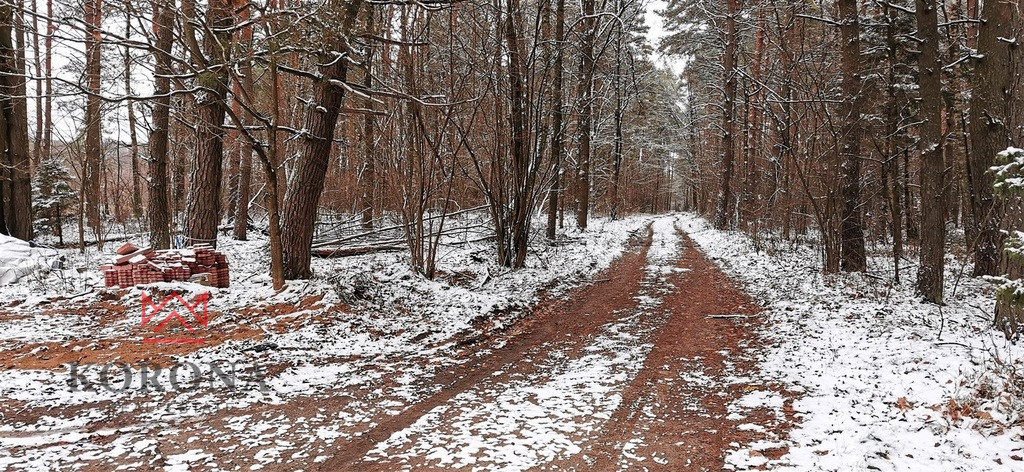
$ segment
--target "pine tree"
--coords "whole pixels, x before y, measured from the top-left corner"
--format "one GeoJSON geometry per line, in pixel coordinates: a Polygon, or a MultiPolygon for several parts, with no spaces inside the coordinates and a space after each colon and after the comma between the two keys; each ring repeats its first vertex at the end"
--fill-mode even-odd
{"type": "Polygon", "coordinates": [[[59,159],[49,158],[40,163],[34,179],[32,192],[35,197],[32,202],[33,213],[36,217],[34,227],[42,230],[43,234],[50,234],[58,238],[59,243],[63,245],[63,235],[62,231],[63,219],[68,210],[73,209],[73,205],[77,200],[78,194],[70,185],[72,178],[70,173],[59,159]]]}

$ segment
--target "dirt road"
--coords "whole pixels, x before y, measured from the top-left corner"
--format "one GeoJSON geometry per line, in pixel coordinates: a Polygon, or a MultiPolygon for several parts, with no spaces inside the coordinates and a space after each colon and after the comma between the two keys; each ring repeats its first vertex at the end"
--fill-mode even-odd
{"type": "Polygon", "coordinates": [[[384,418],[358,440],[341,446],[320,470],[393,470],[401,468],[556,468],[574,470],[656,469],[671,470],[721,470],[730,444],[775,438],[784,433],[783,421],[772,409],[753,407],[740,414],[729,407],[758,387],[747,376],[752,368],[752,351],[759,342],[751,330],[759,308],[667,220],[661,220],[648,236],[593,284],[574,293],[568,299],[546,302],[504,347],[446,376],[443,390],[392,418],[384,418]]]}
{"type": "MultiPolygon", "coordinates": [[[[0,410],[5,422],[35,424],[52,415],[72,424],[86,411],[92,420],[46,442],[46,447],[15,446],[9,451],[14,458],[59,469],[112,470],[118,466],[146,470],[398,470],[402,469],[515,470],[548,469],[589,470],[720,470],[727,466],[729,451],[742,444],[765,440],[764,455],[783,454],[769,444],[782,438],[793,419],[788,399],[782,405],[756,401],[774,388],[756,377],[754,362],[760,342],[754,331],[759,308],[666,217],[656,220],[646,233],[634,239],[625,254],[590,283],[565,297],[543,301],[529,317],[485,339],[467,339],[455,353],[429,353],[401,358],[357,359],[336,356],[307,366],[312,376],[280,379],[279,384],[320,383],[316,394],[304,394],[300,384],[292,395],[274,393],[253,401],[248,396],[204,390],[153,399],[134,397],[61,409],[21,408],[9,402],[0,410]],[[160,414],[146,409],[169,400],[179,406],[160,414]]],[[[8,445],[23,434],[29,444],[33,433],[6,433],[8,445]]],[[[286,376],[287,370],[271,366],[270,375],[286,376]]]]}

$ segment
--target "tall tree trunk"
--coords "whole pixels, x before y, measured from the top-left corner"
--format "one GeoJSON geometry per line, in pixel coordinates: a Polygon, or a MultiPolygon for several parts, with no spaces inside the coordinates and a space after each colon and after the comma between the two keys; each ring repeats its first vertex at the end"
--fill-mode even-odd
{"type": "Polygon", "coordinates": [[[155,41],[153,53],[155,59],[154,76],[154,93],[156,97],[153,102],[152,121],[152,130],[149,137],[149,196],[148,205],[150,221],[150,244],[157,249],[165,249],[170,247],[170,216],[168,188],[168,162],[170,99],[171,49],[173,45],[174,11],[174,0],[161,0],[153,3],[155,41]]]}
{"type": "MultiPolygon", "coordinates": [[[[622,87],[622,59],[623,42],[625,33],[622,29],[621,24],[617,24],[615,31],[616,36],[615,45],[616,50],[615,59],[615,75],[613,79],[615,104],[613,120],[614,135],[613,142],[613,166],[610,187],[610,219],[618,219],[620,180],[623,158],[623,117],[625,110],[622,87]]],[[[620,16],[624,13],[621,0],[617,0],[616,9],[620,16]]]]}
{"type": "MultiPolygon", "coordinates": [[[[975,272],[979,272],[977,251],[982,251],[982,242],[995,247],[983,249],[990,258],[988,251],[998,253],[998,265],[992,272],[1006,274],[1012,278],[1024,277],[1024,263],[999,251],[1001,244],[999,233],[991,234],[999,229],[1020,230],[1024,213],[1020,197],[992,203],[992,176],[987,172],[980,175],[976,172],[992,164],[993,154],[1010,146],[1021,147],[1024,142],[1024,106],[1020,99],[1024,85],[1024,50],[1019,43],[1024,31],[1024,15],[1017,4],[1009,2],[985,2],[977,47],[982,56],[976,71],[977,82],[973,94],[970,123],[973,153],[969,169],[972,175],[972,206],[982,227],[976,254],[975,272]],[[1014,38],[1012,43],[1003,38],[1014,38]],[[980,192],[982,184],[986,193],[980,192]]],[[[995,311],[995,325],[1009,337],[1019,336],[1024,325],[1024,307],[1012,302],[1010,297],[999,297],[995,311]]]]}
{"type": "Polygon", "coordinates": [[[921,50],[918,57],[920,92],[920,119],[923,123],[920,128],[921,172],[921,243],[917,290],[928,302],[941,303],[943,299],[945,224],[947,197],[945,177],[944,148],[941,126],[942,122],[941,67],[938,57],[938,40],[939,36],[936,5],[933,0],[916,0],[916,18],[921,50]]]}
{"type": "MultiPolygon", "coordinates": [[[[235,182],[235,191],[234,198],[235,206],[233,232],[235,240],[247,240],[247,235],[249,215],[249,204],[251,197],[252,163],[253,143],[239,132],[238,134],[237,149],[238,176],[235,182]]],[[[240,51],[244,58],[240,65],[241,83],[235,85],[244,89],[251,96],[255,94],[255,87],[252,66],[252,46],[253,30],[252,26],[247,24],[242,30],[239,43],[244,51],[240,51]]],[[[250,11],[248,6],[242,6],[239,15],[239,22],[248,23],[250,11]]],[[[247,113],[241,113],[243,126],[251,124],[252,120],[247,113]]],[[[276,195],[280,195],[276,186],[277,177],[275,171],[274,180],[274,188],[267,187],[267,191],[275,190],[276,195]]],[[[274,166],[279,161],[275,153],[274,166]]],[[[275,142],[274,152],[279,152],[275,142]]],[[[272,87],[276,90],[278,84],[274,83],[272,87]]],[[[275,197],[275,206],[280,199],[275,197]]],[[[275,117],[279,115],[275,106],[275,117]]]]}
{"type": "MultiPolygon", "coordinates": [[[[334,132],[339,115],[344,89],[333,82],[346,82],[349,62],[333,56],[323,58],[324,65],[320,69],[320,78],[314,85],[313,96],[306,113],[301,154],[289,187],[283,209],[282,244],[284,263],[284,274],[286,279],[308,278],[312,276],[310,268],[311,247],[317,209],[324,185],[324,180],[329,162],[334,132]]],[[[342,4],[340,31],[333,33],[339,36],[332,49],[343,52],[351,52],[345,37],[352,29],[358,13],[363,4],[363,0],[350,0],[346,2],[335,0],[332,5],[342,4]]]]}
{"type": "Polygon", "coordinates": [[[101,162],[102,156],[101,101],[99,96],[101,84],[101,44],[102,0],[85,0],[85,53],[86,87],[88,94],[86,99],[85,125],[86,129],[84,165],[83,170],[83,190],[88,223],[93,229],[98,242],[102,244],[102,235],[100,211],[101,203],[101,162]]]}
{"type": "Polygon", "coordinates": [[[191,243],[203,243],[216,246],[217,230],[221,214],[221,191],[223,168],[224,121],[227,110],[227,98],[229,87],[230,28],[235,17],[230,0],[209,0],[206,18],[207,26],[203,41],[203,55],[200,59],[199,85],[204,88],[197,101],[197,113],[196,132],[197,143],[196,158],[191,172],[186,208],[186,233],[191,243]]]}
{"type": "MultiPolygon", "coordinates": [[[[512,215],[509,227],[509,252],[502,264],[514,268],[522,268],[525,262],[533,203],[533,189],[532,180],[536,178],[536,168],[531,165],[530,132],[528,120],[530,103],[526,88],[526,63],[525,52],[519,19],[521,12],[519,0],[508,0],[505,30],[506,45],[508,50],[508,71],[510,102],[511,147],[512,175],[510,200],[512,215]]],[[[586,228],[586,215],[584,211],[581,228],[586,228]]]]}
{"type": "Polygon", "coordinates": [[[34,73],[36,77],[35,84],[35,120],[35,133],[33,143],[33,147],[32,164],[31,168],[33,175],[43,159],[42,150],[43,120],[43,102],[44,74],[42,68],[40,45],[39,22],[39,13],[37,0],[32,0],[31,6],[32,10],[32,40],[34,73]]]}
{"type": "Polygon", "coordinates": [[[720,188],[718,196],[715,219],[715,227],[721,229],[726,228],[731,217],[732,201],[731,181],[734,173],[735,149],[734,139],[735,129],[735,102],[737,90],[736,53],[738,39],[737,34],[736,17],[739,13],[739,0],[726,0],[727,8],[724,55],[722,60],[724,72],[723,80],[725,84],[724,91],[722,149],[723,154],[720,177],[720,188]]]}
{"type": "Polygon", "coordinates": [[[0,132],[2,136],[2,154],[3,176],[5,180],[3,218],[5,222],[1,229],[12,236],[25,240],[32,239],[31,208],[30,144],[28,137],[27,104],[25,80],[24,28],[21,9],[9,1],[0,5],[0,116],[0,132]]]}
{"type": "Polygon", "coordinates": [[[12,122],[14,89],[10,84],[10,79],[15,73],[16,55],[13,36],[14,8],[9,2],[0,3],[0,69],[4,74],[0,76],[0,234],[11,235],[11,225],[9,220],[13,212],[11,207],[12,173],[12,158],[9,151],[14,148],[10,145],[11,137],[11,128],[17,124],[12,122]]]}
{"type": "Polygon", "coordinates": [[[762,69],[765,58],[765,30],[764,11],[763,7],[757,7],[757,27],[755,36],[753,62],[751,66],[751,81],[753,89],[747,98],[747,117],[745,121],[748,127],[746,169],[744,181],[745,195],[745,216],[746,224],[753,224],[753,232],[758,232],[760,218],[764,216],[763,212],[764,206],[759,196],[760,179],[761,171],[758,164],[759,158],[762,154],[762,139],[761,118],[764,105],[761,100],[762,80],[762,69]]]}
{"type": "MultiPolygon", "coordinates": [[[[267,207],[269,228],[270,270],[273,287],[278,291],[283,290],[285,283],[285,272],[283,260],[283,252],[282,227],[280,219],[280,192],[278,171],[280,159],[279,155],[281,151],[277,140],[271,138],[277,134],[281,118],[280,108],[274,103],[272,112],[273,120],[272,125],[269,130],[269,155],[261,155],[261,160],[266,178],[267,186],[265,197],[267,207]]],[[[271,55],[270,64],[270,70],[272,82],[272,95],[276,97],[280,94],[280,84],[278,68],[276,47],[271,55]]],[[[252,86],[250,78],[248,86],[252,86]]]]}
{"type": "Polygon", "coordinates": [[[581,77],[579,98],[581,102],[579,119],[580,147],[576,180],[576,217],[578,228],[587,229],[589,210],[590,188],[590,174],[592,147],[594,86],[595,64],[594,54],[596,30],[595,0],[582,0],[582,18],[583,37],[581,47],[581,77]]]}
{"type": "MultiPolygon", "coordinates": [[[[142,201],[141,178],[138,136],[137,131],[137,119],[133,100],[126,101],[129,133],[132,182],[132,207],[133,215],[137,220],[141,221],[143,214],[142,201]]],[[[132,70],[131,49],[126,46],[124,50],[124,63],[125,91],[128,96],[133,94],[132,85],[133,81],[132,70]]],[[[126,2],[125,6],[126,22],[126,37],[130,36],[131,32],[130,25],[134,12],[130,2],[126,2]]]]}
{"type": "Polygon", "coordinates": [[[894,271],[893,280],[898,283],[900,279],[900,268],[903,249],[903,205],[900,200],[903,194],[900,167],[899,147],[896,142],[896,137],[899,127],[899,113],[896,102],[895,85],[897,78],[896,70],[898,45],[895,30],[896,10],[885,5],[886,27],[886,33],[888,80],[886,110],[886,134],[882,170],[891,182],[891,188],[886,189],[891,218],[892,248],[893,265],[894,271]]]}
{"type": "Polygon", "coordinates": [[[841,32],[841,64],[842,82],[841,86],[844,97],[844,103],[842,109],[843,129],[840,155],[841,165],[841,192],[842,196],[841,235],[841,270],[853,272],[866,270],[866,260],[864,234],[861,214],[860,145],[862,127],[861,114],[862,104],[858,4],[858,0],[839,0],[839,8],[842,19],[841,32]]]}
{"type": "Polygon", "coordinates": [[[556,0],[555,48],[554,73],[552,91],[554,95],[553,99],[551,156],[553,168],[552,183],[548,193],[547,223],[546,235],[549,240],[555,240],[557,232],[559,202],[562,191],[561,187],[562,179],[561,173],[562,157],[564,149],[563,98],[563,58],[565,43],[565,0],[556,0]]]}
{"type": "MultiPolygon", "coordinates": [[[[236,183],[235,208],[233,227],[233,237],[238,240],[247,240],[247,235],[249,216],[249,204],[252,197],[251,193],[252,175],[252,159],[253,145],[246,139],[240,139],[237,146],[238,176],[236,183]]],[[[247,63],[242,66],[246,75],[243,79],[247,87],[252,87],[251,66],[247,63]]],[[[244,124],[250,121],[243,119],[244,124]]]]}
{"type": "Polygon", "coordinates": [[[993,175],[988,170],[994,163],[996,154],[1013,143],[1011,129],[1013,102],[1020,97],[1012,93],[1014,89],[1020,45],[1013,45],[999,38],[1004,37],[1014,37],[1015,22],[1021,16],[1013,2],[990,1],[984,3],[978,41],[978,52],[974,72],[974,86],[971,97],[969,127],[971,153],[968,157],[966,170],[970,185],[970,200],[972,213],[978,232],[974,250],[974,275],[995,275],[998,270],[999,251],[1001,244],[1000,222],[1001,212],[996,207],[993,192],[993,175]]]}
{"type": "MultiPolygon", "coordinates": [[[[366,229],[373,229],[374,205],[377,183],[377,170],[374,143],[375,117],[373,113],[365,113],[363,124],[363,169],[360,178],[360,185],[361,189],[360,200],[361,226],[366,229]]],[[[367,89],[371,89],[373,81],[373,48],[368,46],[366,52],[363,86],[367,89]]],[[[366,26],[368,31],[374,33],[374,8],[368,8],[366,15],[366,26]]],[[[373,104],[372,100],[366,100],[366,108],[372,110],[373,104]]]]}
{"type": "Polygon", "coordinates": [[[43,65],[44,69],[43,73],[44,77],[44,96],[42,106],[43,111],[42,120],[42,133],[40,154],[42,159],[48,159],[51,153],[52,135],[52,37],[55,30],[55,26],[53,22],[53,11],[52,0],[46,0],[47,7],[46,16],[46,34],[44,38],[44,56],[43,65]]]}

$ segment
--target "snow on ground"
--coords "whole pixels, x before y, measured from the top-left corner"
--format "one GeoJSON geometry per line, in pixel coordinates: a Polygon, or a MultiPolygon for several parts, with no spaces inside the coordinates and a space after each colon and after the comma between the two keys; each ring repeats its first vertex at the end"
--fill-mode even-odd
{"type": "Polygon", "coordinates": [[[406,460],[416,457],[426,458],[432,466],[516,471],[534,468],[555,460],[567,458],[580,452],[588,437],[609,420],[622,401],[621,391],[642,367],[652,345],[646,340],[667,320],[668,312],[663,306],[661,295],[666,289],[664,274],[675,265],[681,248],[674,217],[662,217],[653,222],[652,242],[647,254],[647,275],[641,286],[636,310],[603,327],[601,332],[587,343],[578,358],[556,349],[557,354],[543,359],[526,359],[525,363],[535,366],[537,371],[508,380],[504,372],[495,373],[498,380],[484,382],[425,414],[409,427],[395,433],[368,453],[370,459],[406,460]]]}
{"type": "MultiPolygon", "coordinates": [[[[792,405],[801,420],[785,443],[790,452],[775,462],[756,452],[779,444],[751,444],[729,453],[729,466],[738,469],[764,465],[801,470],[1024,470],[1024,400],[1021,395],[1022,350],[990,327],[994,295],[987,283],[964,275],[954,260],[948,265],[945,308],[921,302],[914,294],[912,281],[897,285],[860,275],[822,276],[817,250],[801,246],[768,252],[756,252],[748,236],[711,229],[703,219],[687,214],[680,223],[701,248],[766,307],[763,335],[771,341],[760,364],[763,380],[781,382],[796,399],[792,405]]],[[[735,413],[756,405],[781,407],[783,398],[771,392],[752,392],[734,406],[735,413]]],[[[884,261],[874,260],[872,266],[884,266],[884,261]]]]}
{"type": "Polygon", "coordinates": [[[41,271],[47,271],[58,266],[60,262],[57,251],[52,249],[35,247],[25,241],[5,235],[0,234],[0,285],[14,283],[26,276],[41,271]]]}
{"type": "MultiPolygon", "coordinates": [[[[125,289],[96,288],[102,281],[96,268],[111,256],[90,251],[81,255],[65,249],[71,269],[0,287],[0,353],[30,346],[35,357],[72,356],[92,350],[140,349],[139,296],[154,289],[179,291],[187,299],[201,292],[211,293],[209,333],[223,335],[224,341],[171,358],[201,365],[203,378],[210,376],[208,362],[231,362],[282,367],[265,378],[266,389],[254,386],[224,391],[204,387],[198,390],[142,391],[142,378],[136,371],[127,389],[69,390],[70,368],[0,368],[0,405],[10,404],[29,411],[53,411],[22,422],[5,417],[0,430],[0,469],[15,466],[41,470],[99,456],[123,463],[162,461],[170,468],[224,453],[214,448],[189,448],[172,455],[152,444],[153,435],[184,434],[178,424],[189,418],[215,414],[219,410],[260,404],[281,405],[298,396],[324,395],[353,386],[371,386],[365,401],[352,401],[338,413],[311,415],[305,427],[268,414],[229,418],[228,425],[244,446],[269,444],[259,457],[266,465],[308,454],[311,443],[326,447],[359,428],[369,428],[368,418],[379,412],[397,412],[432,392],[421,387],[436,368],[453,362],[460,341],[512,323],[538,301],[542,291],[558,294],[590,279],[622,253],[630,236],[641,233],[652,217],[638,216],[615,221],[595,219],[587,233],[570,230],[558,246],[549,246],[536,237],[524,270],[511,271],[495,264],[492,243],[480,242],[444,246],[438,261],[441,277],[429,281],[410,269],[405,251],[313,261],[315,279],[291,282],[281,294],[273,291],[267,271],[265,238],[243,242],[222,238],[218,249],[226,253],[232,270],[231,288],[217,289],[190,283],[164,283],[125,289]],[[118,430],[114,442],[107,438],[113,432],[89,426],[128,413],[139,423],[118,430]],[[284,445],[273,442],[280,429],[290,428],[297,440],[284,445]],[[12,455],[10,447],[33,447],[12,455]],[[253,334],[231,338],[248,328],[253,334]]],[[[157,375],[166,387],[170,374],[166,368],[157,375]]],[[[113,385],[122,379],[114,369],[113,385]]]]}

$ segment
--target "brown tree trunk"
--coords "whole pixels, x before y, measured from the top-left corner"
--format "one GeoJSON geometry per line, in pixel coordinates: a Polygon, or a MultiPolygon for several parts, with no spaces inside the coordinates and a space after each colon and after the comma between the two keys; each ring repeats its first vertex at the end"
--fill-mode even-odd
{"type": "MultiPolygon", "coordinates": [[[[613,79],[615,101],[613,119],[614,136],[613,141],[613,165],[610,186],[610,199],[609,206],[611,219],[617,219],[619,210],[619,198],[621,169],[623,162],[623,115],[626,113],[622,88],[622,62],[623,42],[625,33],[618,24],[615,31],[616,36],[615,75],[613,79]]],[[[615,10],[622,14],[621,0],[619,0],[615,10]]]]}
{"type": "Polygon", "coordinates": [[[16,38],[14,59],[17,77],[11,77],[14,94],[11,102],[12,107],[9,124],[9,141],[11,147],[8,151],[11,164],[11,208],[14,212],[11,219],[10,229],[13,236],[26,240],[33,239],[31,193],[32,189],[31,174],[32,166],[28,133],[27,92],[25,76],[26,68],[24,11],[19,1],[14,24],[16,38]]]}
{"type": "Polygon", "coordinates": [[[217,230],[221,214],[221,189],[223,169],[224,119],[226,115],[229,86],[228,62],[230,54],[230,27],[233,23],[234,13],[230,0],[209,0],[206,17],[207,27],[203,42],[203,56],[199,62],[202,69],[198,77],[199,85],[204,88],[197,101],[196,137],[197,141],[196,158],[191,172],[186,208],[186,234],[192,244],[201,243],[216,246],[217,230]]]}
{"type": "Polygon", "coordinates": [[[993,175],[988,169],[994,164],[996,154],[1012,144],[1013,101],[1019,96],[1009,93],[1014,90],[1020,46],[998,39],[1002,37],[1014,37],[1015,24],[1020,16],[1016,6],[1009,2],[994,1],[984,3],[978,41],[979,54],[975,65],[969,127],[971,153],[968,157],[966,171],[970,185],[969,189],[971,208],[977,231],[977,240],[974,246],[974,275],[996,275],[1001,243],[1000,222],[1001,212],[996,207],[993,192],[993,175]]]}
{"type": "MultiPolygon", "coordinates": [[[[283,259],[283,250],[282,227],[280,219],[280,197],[279,176],[277,171],[280,160],[280,150],[278,141],[271,137],[276,136],[281,118],[279,107],[275,104],[273,108],[273,121],[269,131],[269,155],[262,155],[261,160],[266,177],[267,187],[265,198],[268,213],[270,257],[271,257],[270,272],[274,289],[278,291],[283,290],[285,283],[285,271],[283,259]]],[[[270,66],[272,85],[272,95],[276,97],[280,94],[280,83],[276,56],[276,52],[271,55],[270,66]]]]}
{"type": "MultiPolygon", "coordinates": [[[[532,182],[536,177],[536,168],[531,165],[530,142],[531,131],[527,122],[530,112],[525,80],[526,68],[525,53],[519,20],[521,13],[519,0],[508,0],[505,30],[506,44],[508,51],[508,67],[510,102],[511,148],[512,172],[513,180],[510,201],[512,213],[508,230],[509,241],[508,252],[503,261],[499,256],[499,263],[512,268],[522,268],[527,254],[530,223],[533,206],[533,187],[532,182]]],[[[586,228],[586,214],[584,210],[581,228],[586,228]]]]}
{"type": "MultiPolygon", "coordinates": [[[[334,132],[345,90],[332,82],[344,82],[347,76],[348,62],[334,57],[325,57],[323,63],[330,64],[320,68],[320,78],[314,86],[313,96],[306,113],[301,153],[283,206],[282,246],[284,262],[284,274],[286,279],[308,278],[312,276],[310,268],[311,247],[317,210],[329,161],[334,132]]],[[[344,2],[340,30],[334,34],[347,35],[352,29],[358,13],[363,4],[362,0],[344,2]]],[[[347,42],[338,41],[334,46],[338,51],[348,51],[347,42]]],[[[341,1],[330,2],[335,5],[341,1]]]]}
{"type": "MultiPolygon", "coordinates": [[[[247,240],[247,235],[249,215],[249,204],[252,197],[251,193],[252,175],[252,143],[245,139],[241,139],[238,143],[237,157],[239,166],[236,186],[235,205],[236,205],[233,226],[233,237],[238,240],[247,240]]],[[[245,82],[252,81],[247,75],[245,82]]]]}
{"type": "Polygon", "coordinates": [[[755,235],[759,227],[759,219],[765,216],[763,204],[760,195],[760,177],[759,158],[762,154],[762,141],[761,116],[765,105],[762,101],[762,69],[765,58],[765,30],[764,11],[763,7],[757,7],[757,27],[755,36],[753,62],[751,66],[751,81],[753,89],[747,98],[747,116],[745,120],[747,127],[746,139],[747,144],[746,170],[744,179],[745,197],[745,224],[752,224],[755,235]]]}
{"type": "Polygon", "coordinates": [[[578,126],[580,135],[580,150],[578,158],[578,166],[576,178],[576,217],[578,228],[587,229],[589,212],[591,155],[592,149],[594,84],[595,64],[594,52],[596,31],[595,0],[582,0],[582,18],[583,37],[581,47],[581,77],[579,98],[580,102],[580,113],[578,126]]]}
{"type": "MultiPolygon", "coordinates": [[[[992,179],[988,172],[980,176],[975,172],[992,163],[993,152],[1000,152],[1011,145],[1019,147],[1024,140],[1024,107],[1019,98],[1024,87],[1022,68],[1024,52],[1019,42],[1009,43],[1004,37],[1019,41],[1024,33],[1024,16],[1016,4],[1008,2],[985,2],[978,42],[979,51],[983,56],[976,70],[977,79],[970,111],[971,115],[972,155],[969,170],[972,174],[972,207],[977,206],[975,213],[980,220],[982,231],[976,251],[980,251],[982,242],[996,246],[985,250],[997,253],[998,266],[994,273],[1004,273],[1011,278],[1021,278],[1024,274],[1024,263],[999,251],[1001,244],[1000,233],[991,234],[992,229],[1019,230],[1024,222],[1024,210],[1021,197],[991,202],[992,179]],[[983,194],[980,185],[987,185],[983,194]]],[[[1014,303],[1007,297],[998,297],[995,312],[995,325],[1009,337],[1019,336],[1024,325],[1024,308],[1014,303]]],[[[978,260],[976,252],[976,273],[978,260]]]]}
{"type": "Polygon", "coordinates": [[[27,240],[32,238],[31,211],[30,146],[28,136],[27,103],[24,76],[24,29],[21,23],[20,10],[11,3],[5,1],[0,7],[0,134],[3,170],[0,174],[3,178],[3,211],[0,217],[3,222],[0,228],[3,232],[20,239],[27,240]]]}
{"type": "Polygon", "coordinates": [[[46,13],[47,21],[47,33],[43,41],[44,45],[44,96],[42,106],[43,110],[42,121],[41,158],[48,159],[51,153],[52,135],[52,45],[52,36],[55,31],[55,26],[52,19],[53,13],[52,0],[47,0],[47,9],[46,13]]]}
{"type": "MultiPolygon", "coordinates": [[[[363,127],[363,154],[364,158],[362,174],[360,178],[360,184],[361,188],[360,201],[361,224],[364,229],[373,229],[374,207],[374,200],[377,184],[377,170],[374,146],[375,117],[373,113],[365,113],[363,127]]],[[[372,88],[373,70],[373,47],[367,47],[365,62],[363,86],[367,89],[372,88]]],[[[374,23],[373,8],[368,8],[366,16],[367,29],[372,33],[374,23]]],[[[370,100],[366,100],[366,107],[371,110],[374,103],[370,100]]]]}
{"type": "Polygon", "coordinates": [[[102,0],[86,0],[84,6],[85,12],[84,16],[86,29],[85,36],[85,52],[86,88],[88,94],[86,99],[85,125],[86,129],[84,165],[83,170],[83,191],[88,224],[93,228],[98,244],[102,243],[101,223],[100,219],[101,193],[100,185],[101,177],[102,141],[100,88],[101,84],[101,46],[102,0]]]}
{"type": "Polygon", "coordinates": [[[920,294],[929,302],[942,303],[943,298],[945,226],[947,195],[941,126],[942,122],[941,67],[938,57],[939,36],[936,5],[933,0],[916,0],[916,18],[921,50],[918,57],[920,92],[920,119],[923,123],[920,128],[921,170],[921,244],[917,288],[920,294]]]}
{"type": "MultiPolygon", "coordinates": [[[[237,151],[238,174],[235,184],[234,202],[235,206],[233,232],[234,238],[238,240],[247,240],[247,235],[249,215],[249,202],[251,198],[252,162],[253,145],[250,140],[238,132],[237,151]]],[[[240,65],[241,79],[242,83],[235,86],[245,89],[250,96],[254,94],[255,90],[252,67],[252,46],[253,30],[251,25],[247,25],[242,29],[239,44],[243,45],[245,58],[240,65]]],[[[239,14],[239,20],[246,23],[250,16],[249,7],[241,7],[239,14]]],[[[244,125],[249,125],[252,121],[247,113],[240,114],[246,117],[241,120],[244,125]]],[[[276,190],[276,174],[275,176],[275,188],[267,188],[267,191],[276,190]]],[[[277,87],[276,82],[272,87],[277,87]]],[[[275,142],[275,152],[277,151],[275,142]]]]}
{"type": "Polygon", "coordinates": [[[43,120],[43,92],[44,84],[40,46],[39,21],[39,13],[37,0],[32,0],[31,4],[32,12],[32,40],[34,73],[36,77],[35,84],[35,120],[35,133],[33,143],[33,147],[32,164],[31,169],[33,175],[43,159],[42,150],[43,120]]]}
{"type": "Polygon", "coordinates": [[[839,7],[842,20],[841,31],[841,56],[842,90],[844,97],[844,103],[842,108],[843,130],[840,155],[841,165],[841,192],[843,205],[841,218],[841,270],[853,272],[866,270],[866,260],[864,234],[861,214],[860,145],[862,127],[861,118],[862,101],[858,6],[858,0],[839,0],[839,7]]]}
{"type": "MultiPolygon", "coordinates": [[[[126,101],[129,132],[132,181],[132,211],[135,218],[140,221],[143,217],[141,179],[138,136],[137,131],[137,119],[135,114],[134,101],[126,101]]],[[[124,47],[124,62],[125,90],[127,95],[132,95],[132,64],[130,48],[124,47]]],[[[125,4],[126,23],[126,37],[130,36],[130,21],[134,13],[129,2],[125,4]]]]}
{"type": "Polygon", "coordinates": [[[739,0],[726,0],[727,8],[724,55],[722,60],[724,72],[723,80],[725,84],[724,91],[722,149],[723,155],[720,176],[720,188],[718,197],[714,224],[716,228],[723,229],[727,227],[731,216],[733,198],[731,188],[731,182],[734,172],[735,150],[734,138],[735,130],[735,103],[737,88],[736,53],[738,40],[736,22],[736,17],[739,13],[739,0]]]}
{"type": "Polygon", "coordinates": [[[903,205],[900,199],[903,195],[899,150],[895,139],[899,128],[899,118],[894,85],[897,79],[896,69],[897,59],[896,55],[898,46],[895,30],[896,10],[886,6],[885,15],[887,19],[886,32],[888,79],[886,110],[886,134],[882,170],[883,174],[891,181],[891,188],[886,189],[891,218],[892,248],[892,253],[894,268],[893,280],[898,283],[900,279],[900,268],[903,251],[903,205]]]}
{"type": "Polygon", "coordinates": [[[555,240],[557,232],[559,201],[561,194],[561,167],[564,148],[563,99],[563,58],[565,43],[565,0],[556,0],[555,48],[555,58],[554,62],[552,127],[551,156],[553,168],[552,175],[552,184],[548,194],[547,222],[546,235],[549,240],[555,240]]]}
{"type": "Polygon", "coordinates": [[[169,144],[170,88],[171,61],[170,52],[173,44],[174,12],[174,0],[163,0],[153,3],[155,43],[153,50],[155,65],[154,93],[156,97],[153,102],[152,121],[153,125],[148,144],[150,156],[149,165],[149,198],[148,205],[150,221],[150,244],[157,249],[165,249],[170,247],[170,222],[168,187],[168,148],[169,144]]]}

